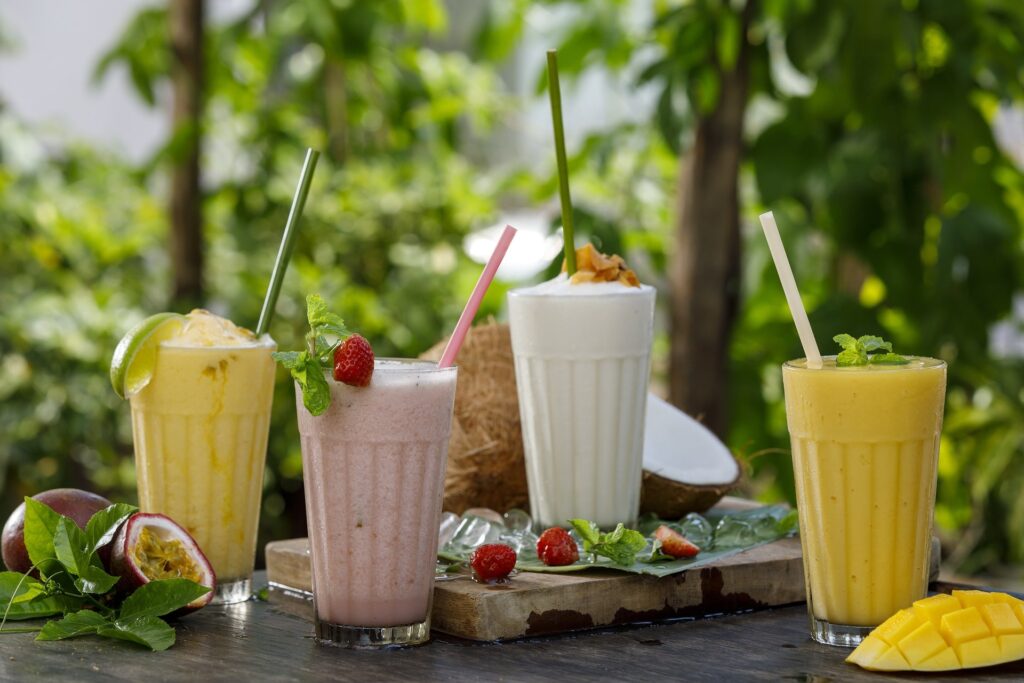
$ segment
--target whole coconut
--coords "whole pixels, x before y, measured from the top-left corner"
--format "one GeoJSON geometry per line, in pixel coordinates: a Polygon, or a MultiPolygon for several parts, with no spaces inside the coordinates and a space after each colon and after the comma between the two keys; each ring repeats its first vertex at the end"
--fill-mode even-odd
{"type": "MultiPolygon", "coordinates": [[[[56,512],[73,520],[79,527],[84,528],[93,514],[111,505],[110,501],[103,497],[87,491],[70,488],[60,488],[42,492],[33,496],[33,499],[48,506],[56,512]]],[[[4,526],[0,543],[3,561],[8,570],[21,573],[27,572],[32,566],[24,542],[25,505],[23,501],[11,514],[4,526]]]]}

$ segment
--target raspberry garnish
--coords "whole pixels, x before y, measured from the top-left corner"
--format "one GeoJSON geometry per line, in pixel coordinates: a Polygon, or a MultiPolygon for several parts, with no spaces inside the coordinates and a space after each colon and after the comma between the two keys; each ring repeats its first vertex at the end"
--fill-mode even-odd
{"type": "Polygon", "coordinates": [[[503,544],[486,544],[476,549],[472,555],[470,563],[478,580],[483,581],[493,581],[507,577],[514,568],[517,558],[516,553],[510,546],[503,544]]]}
{"type": "Polygon", "coordinates": [[[537,555],[547,566],[560,566],[572,564],[579,559],[578,549],[574,540],[564,528],[554,527],[544,531],[539,538],[537,544],[537,555]]]}

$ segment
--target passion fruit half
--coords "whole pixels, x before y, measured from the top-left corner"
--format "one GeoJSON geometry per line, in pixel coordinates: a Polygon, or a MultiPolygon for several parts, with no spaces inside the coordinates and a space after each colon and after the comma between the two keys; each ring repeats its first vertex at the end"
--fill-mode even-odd
{"type": "Polygon", "coordinates": [[[216,578],[213,568],[199,546],[185,529],[163,514],[149,513],[135,513],[119,529],[112,544],[111,559],[111,571],[120,577],[118,589],[126,594],[153,580],[176,578],[185,578],[210,588],[209,592],[190,603],[176,614],[188,613],[209,604],[213,597],[216,587],[216,578]]]}

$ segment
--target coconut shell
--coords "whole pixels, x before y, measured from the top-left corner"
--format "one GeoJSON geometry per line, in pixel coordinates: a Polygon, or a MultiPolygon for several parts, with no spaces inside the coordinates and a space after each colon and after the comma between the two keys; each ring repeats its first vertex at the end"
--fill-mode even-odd
{"type": "MultiPolygon", "coordinates": [[[[513,359],[508,325],[490,322],[474,326],[468,333],[457,358],[458,376],[445,486],[444,509],[460,514],[471,507],[485,507],[504,512],[513,508],[528,509],[527,483],[513,359]]],[[[439,360],[447,341],[443,340],[423,354],[423,358],[439,360]]]]}
{"type": "MultiPolygon", "coordinates": [[[[484,507],[503,512],[513,508],[529,509],[529,503],[519,408],[509,327],[492,321],[471,328],[458,355],[457,364],[459,368],[445,484],[444,509],[461,514],[468,508],[484,507]]],[[[641,513],[653,513],[664,519],[678,519],[690,512],[704,512],[738,484],[739,479],[724,485],[693,485],[674,481],[645,470],[642,478],[641,513]]],[[[439,360],[448,340],[442,340],[420,357],[433,360],[439,360]]]]}
{"type": "Polygon", "coordinates": [[[695,485],[674,481],[644,469],[642,481],[640,512],[643,514],[652,513],[663,519],[678,519],[691,512],[703,512],[715,505],[719,500],[738,485],[742,475],[738,474],[732,483],[721,485],[695,485]]]}

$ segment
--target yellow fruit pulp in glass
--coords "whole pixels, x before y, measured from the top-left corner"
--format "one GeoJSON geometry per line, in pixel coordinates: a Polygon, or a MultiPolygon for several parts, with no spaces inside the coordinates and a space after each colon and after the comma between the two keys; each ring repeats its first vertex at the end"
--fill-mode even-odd
{"type": "Polygon", "coordinates": [[[188,530],[212,564],[219,585],[250,578],[253,570],[275,368],[271,354],[276,345],[268,338],[237,345],[211,346],[176,346],[174,340],[160,344],[151,382],[131,399],[132,418],[140,510],[165,514],[188,530]]]}
{"type": "Polygon", "coordinates": [[[937,459],[944,403],[946,368],[942,361],[912,357],[909,364],[836,368],[834,359],[826,359],[824,368],[809,370],[803,360],[783,365],[786,411],[791,440],[809,608],[813,617],[834,624],[875,627],[899,609],[907,607],[926,593],[935,494],[937,459]]]}

